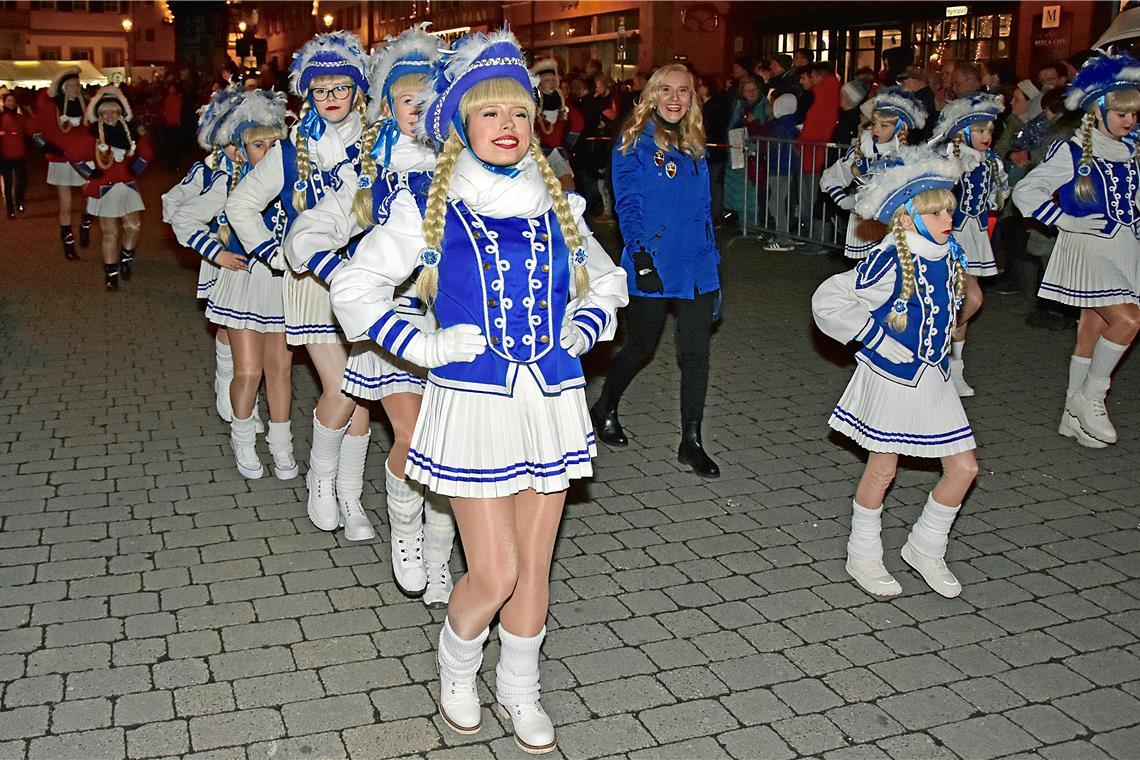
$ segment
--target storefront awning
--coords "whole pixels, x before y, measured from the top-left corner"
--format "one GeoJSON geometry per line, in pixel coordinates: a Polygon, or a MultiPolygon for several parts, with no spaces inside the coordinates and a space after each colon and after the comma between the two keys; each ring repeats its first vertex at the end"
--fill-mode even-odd
{"type": "Polygon", "coordinates": [[[63,69],[73,66],[80,67],[80,78],[83,84],[107,84],[108,80],[105,75],[88,60],[74,61],[0,60],[0,83],[6,84],[12,87],[25,87],[36,88],[47,87],[63,69]]]}

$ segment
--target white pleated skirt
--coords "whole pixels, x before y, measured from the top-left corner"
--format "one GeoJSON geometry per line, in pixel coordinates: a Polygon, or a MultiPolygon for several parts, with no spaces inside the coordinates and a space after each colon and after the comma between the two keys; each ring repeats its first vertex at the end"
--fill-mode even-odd
{"type": "Polygon", "coordinates": [[[326,285],[310,273],[299,275],[287,271],[284,276],[284,303],[287,344],[298,345],[346,342],[338,327],[331,305],[329,290],[326,285]]]}
{"type": "Polygon", "coordinates": [[[1118,226],[1111,238],[1059,231],[1056,242],[1038,293],[1039,297],[1082,308],[1088,308],[1118,304],[1140,304],[1140,243],[1129,228],[1118,226]]]}
{"type": "Polygon", "coordinates": [[[980,218],[972,217],[966,217],[961,228],[955,227],[952,232],[954,238],[962,248],[967,257],[968,265],[967,273],[977,277],[984,277],[998,275],[998,270],[991,243],[986,229],[982,227],[980,218]]]}
{"type": "Polygon", "coordinates": [[[112,185],[102,197],[96,198],[88,198],[87,205],[87,212],[95,216],[107,218],[120,218],[128,214],[145,210],[145,206],[139,192],[123,183],[117,183],[112,185]]]}
{"type": "Polygon", "coordinates": [[[69,162],[61,162],[49,161],[48,166],[46,182],[50,185],[72,187],[83,186],[87,181],[75,170],[69,162]]]}
{"type": "Polygon", "coordinates": [[[209,299],[217,280],[221,268],[217,265],[203,258],[200,264],[196,295],[197,299],[209,299]]]}
{"type": "Polygon", "coordinates": [[[887,226],[877,221],[864,219],[852,213],[849,217],[847,227],[844,254],[848,259],[861,260],[866,259],[870,253],[887,234],[887,226]]]}
{"type": "Polygon", "coordinates": [[[925,367],[916,386],[911,387],[886,379],[860,361],[852,378],[829,419],[830,427],[847,436],[868,451],[934,458],[941,458],[976,448],[976,443],[959,397],[949,379],[944,379],[937,367],[925,367]]]}
{"type": "Polygon", "coordinates": [[[570,480],[592,476],[591,458],[596,455],[595,437],[582,388],[562,392],[559,396],[545,396],[525,364],[519,368],[513,397],[461,391],[439,386],[429,378],[411,444],[406,471],[407,477],[425,485],[430,491],[450,497],[489,498],[509,496],[529,488],[541,493],[555,493],[567,490],[570,480]]]}
{"type": "Polygon", "coordinates": [[[273,276],[271,268],[259,262],[254,262],[251,269],[238,271],[220,268],[206,308],[207,319],[212,323],[232,329],[242,329],[265,333],[283,333],[286,328],[283,303],[283,277],[273,276]]]}
{"type": "MultiPolygon", "coordinates": [[[[393,355],[369,340],[353,343],[340,390],[353,397],[366,400],[379,400],[396,393],[413,393],[422,395],[426,384],[427,370],[393,355]]],[[[401,317],[424,332],[433,332],[439,328],[432,312],[422,314],[399,313],[401,317]]]]}

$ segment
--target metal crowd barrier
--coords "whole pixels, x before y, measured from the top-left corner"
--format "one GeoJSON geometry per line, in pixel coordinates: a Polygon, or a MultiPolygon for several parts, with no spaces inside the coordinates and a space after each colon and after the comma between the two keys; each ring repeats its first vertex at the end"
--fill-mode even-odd
{"type": "Polygon", "coordinates": [[[742,236],[759,236],[829,248],[843,249],[846,234],[847,214],[820,192],[819,185],[821,172],[843,156],[850,147],[832,143],[801,143],[794,140],[750,137],[744,147],[745,167],[741,170],[726,169],[726,185],[728,181],[727,172],[744,171],[744,207],[737,210],[742,236]]]}

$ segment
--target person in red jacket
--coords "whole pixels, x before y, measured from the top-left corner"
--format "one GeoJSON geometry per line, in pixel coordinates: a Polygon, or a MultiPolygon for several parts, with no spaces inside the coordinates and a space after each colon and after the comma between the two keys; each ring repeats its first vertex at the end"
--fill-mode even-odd
{"type": "Polygon", "coordinates": [[[3,96],[2,110],[0,110],[0,177],[3,181],[5,201],[8,218],[14,219],[17,211],[24,213],[24,203],[27,180],[27,142],[28,130],[27,117],[18,109],[16,95],[9,93],[3,96]]]}
{"type": "Polygon", "coordinates": [[[79,157],[82,162],[75,166],[88,178],[84,188],[88,212],[100,218],[106,290],[118,290],[120,277],[125,281],[131,278],[135,250],[141,225],[141,212],[144,207],[137,180],[153,157],[149,141],[131,128],[132,111],[125,96],[116,86],[108,85],[97,91],[87,106],[85,117],[90,126],[90,135],[86,149],[79,157]]]}
{"type": "MultiPolygon", "coordinates": [[[[48,161],[47,184],[56,186],[58,195],[60,234],[65,256],[69,259],[78,259],[72,227],[72,187],[83,187],[85,180],[71,165],[70,153],[83,149],[89,135],[81,128],[85,108],[79,76],[80,68],[72,66],[63,70],[46,90],[40,92],[37,101],[33,139],[45,153],[48,161]]],[[[89,240],[89,233],[92,217],[84,212],[80,227],[80,246],[87,247],[89,240]]]]}
{"type": "Polygon", "coordinates": [[[800,82],[804,89],[810,91],[812,100],[805,117],[798,141],[802,160],[802,172],[800,180],[798,216],[802,231],[805,235],[815,209],[822,206],[822,201],[817,200],[820,175],[828,161],[827,149],[821,144],[830,141],[838,122],[840,106],[840,82],[834,71],[833,65],[827,62],[819,62],[801,69],[800,82]]]}

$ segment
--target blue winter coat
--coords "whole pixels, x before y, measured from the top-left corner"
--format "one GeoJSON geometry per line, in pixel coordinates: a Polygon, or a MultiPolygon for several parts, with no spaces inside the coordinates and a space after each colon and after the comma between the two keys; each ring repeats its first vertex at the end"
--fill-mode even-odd
{"type": "Polygon", "coordinates": [[[708,167],[704,159],[697,160],[675,149],[661,150],[654,141],[655,124],[651,122],[644,130],[635,148],[624,154],[616,147],[613,153],[612,174],[616,210],[624,244],[621,264],[627,275],[630,296],[692,299],[697,294],[713,292],[720,288],[718,269],[720,256],[713,231],[708,167]],[[637,289],[632,255],[642,247],[650,252],[664,285],[663,293],[643,293],[637,289]]]}

